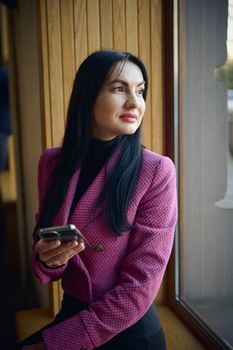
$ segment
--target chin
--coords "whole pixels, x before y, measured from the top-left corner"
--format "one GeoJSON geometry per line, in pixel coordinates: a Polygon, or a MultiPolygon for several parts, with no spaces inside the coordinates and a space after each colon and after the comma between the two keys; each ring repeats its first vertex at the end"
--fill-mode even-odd
{"type": "Polygon", "coordinates": [[[135,129],[132,129],[125,131],[124,135],[125,134],[130,135],[134,134],[137,130],[139,128],[133,128],[135,129]]]}

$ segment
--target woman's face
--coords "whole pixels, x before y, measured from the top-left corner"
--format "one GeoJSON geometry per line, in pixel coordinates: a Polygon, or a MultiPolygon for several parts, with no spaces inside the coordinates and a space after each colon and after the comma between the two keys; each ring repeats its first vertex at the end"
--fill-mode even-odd
{"type": "Polygon", "coordinates": [[[133,134],[137,130],[141,123],[145,110],[145,103],[143,95],[145,84],[141,70],[138,66],[130,62],[126,61],[122,70],[122,62],[118,63],[100,91],[95,103],[93,111],[92,124],[92,136],[102,140],[110,140],[119,135],[128,134],[133,134]]]}

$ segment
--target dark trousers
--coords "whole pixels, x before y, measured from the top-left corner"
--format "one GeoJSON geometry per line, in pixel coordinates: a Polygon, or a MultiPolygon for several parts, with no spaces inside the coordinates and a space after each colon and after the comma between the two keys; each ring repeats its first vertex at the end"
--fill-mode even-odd
{"type": "MultiPolygon", "coordinates": [[[[159,320],[153,304],[144,317],[132,326],[118,334],[105,344],[95,349],[102,350],[166,350],[166,344],[164,334],[159,320]]],[[[53,322],[27,338],[19,344],[15,349],[20,350],[24,346],[43,342],[42,331],[43,329],[52,327],[68,318],[73,316],[82,310],[87,309],[89,305],[76,299],[66,294],[64,294],[61,310],[55,318],[53,322]]]]}

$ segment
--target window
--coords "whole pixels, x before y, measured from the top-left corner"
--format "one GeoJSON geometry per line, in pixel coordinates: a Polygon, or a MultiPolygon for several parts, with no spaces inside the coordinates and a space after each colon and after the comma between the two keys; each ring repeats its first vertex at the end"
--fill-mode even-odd
{"type": "Polygon", "coordinates": [[[179,187],[179,222],[177,227],[173,267],[170,276],[173,282],[170,292],[170,304],[197,334],[209,349],[233,349],[233,252],[233,133],[232,100],[233,90],[233,54],[231,57],[231,47],[233,43],[233,0],[173,0],[173,79],[174,151],[179,187]],[[232,68],[232,79],[229,73],[232,68]]]}

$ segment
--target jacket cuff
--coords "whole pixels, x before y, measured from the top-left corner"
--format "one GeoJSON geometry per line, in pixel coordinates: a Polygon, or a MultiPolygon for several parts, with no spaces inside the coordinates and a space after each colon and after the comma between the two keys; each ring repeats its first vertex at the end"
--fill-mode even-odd
{"type": "Polygon", "coordinates": [[[50,281],[54,281],[60,279],[67,266],[67,262],[66,264],[59,267],[53,268],[55,267],[50,267],[44,263],[39,260],[39,258],[38,253],[34,250],[32,253],[32,267],[35,274],[43,285],[50,281]]]}
{"type": "Polygon", "coordinates": [[[89,336],[86,328],[80,316],[81,315],[76,315],[52,327],[43,330],[42,333],[43,338],[46,345],[46,350],[54,350],[52,349],[61,350],[68,349],[73,350],[71,349],[82,350],[90,350],[94,349],[94,347],[89,336]],[[64,331],[66,335],[64,338],[64,331]]]}

